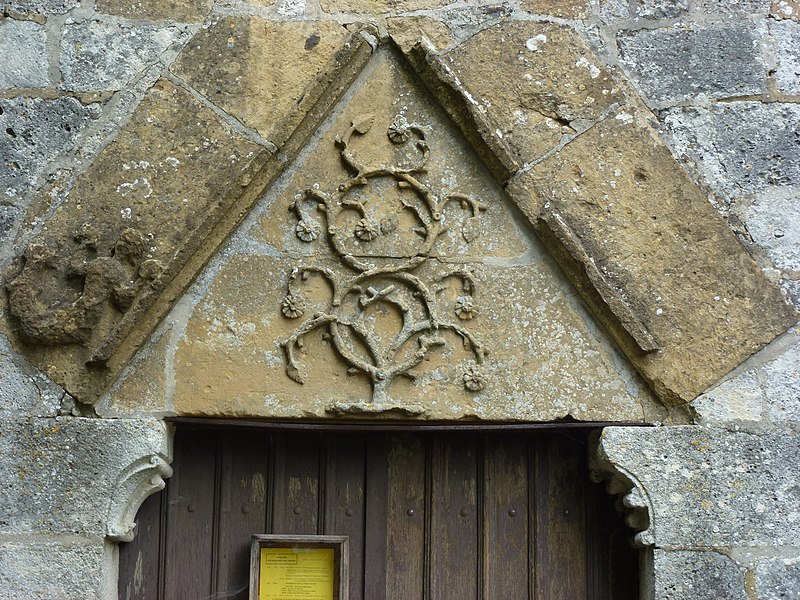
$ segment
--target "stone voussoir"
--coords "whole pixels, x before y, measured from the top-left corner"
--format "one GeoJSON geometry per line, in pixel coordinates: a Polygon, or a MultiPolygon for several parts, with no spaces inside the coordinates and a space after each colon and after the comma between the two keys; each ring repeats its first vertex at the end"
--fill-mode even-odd
{"type": "Polygon", "coordinates": [[[540,233],[599,318],[608,325],[631,360],[667,405],[686,403],[797,321],[795,311],[786,303],[778,289],[770,283],[696,185],[674,159],[649,125],[642,118],[620,110],[514,181],[506,188],[540,233]],[[576,240],[580,252],[564,243],[565,237],[576,240]]]}

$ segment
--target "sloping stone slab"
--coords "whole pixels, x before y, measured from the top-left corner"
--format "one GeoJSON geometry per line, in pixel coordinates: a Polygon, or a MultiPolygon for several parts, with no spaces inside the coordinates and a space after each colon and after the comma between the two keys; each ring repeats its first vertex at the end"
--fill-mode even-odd
{"type": "MultiPolygon", "coordinates": [[[[149,91],[129,122],[82,176],[25,250],[16,267],[6,276],[13,330],[20,335],[26,355],[78,398],[92,404],[111,382],[199,270],[244,215],[254,201],[299,150],[363,66],[372,51],[367,35],[351,34],[337,25],[342,34],[326,47],[312,69],[296,69],[288,83],[282,75],[285,65],[271,63],[275,72],[258,70],[277,96],[285,95],[288,101],[269,116],[272,145],[243,129],[240,124],[208,107],[193,91],[164,78],[149,91]]],[[[262,40],[261,52],[278,54],[286,36],[262,40]]],[[[216,86],[238,86],[236,79],[219,76],[216,86]]],[[[286,26],[303,31],[314,24],[297,23],[286,26]]],[[[194,41],[185,52],[190,53],[198,46],[194,41]]],[[[249,57],[257,65],[260,56],[249,57]]]]}

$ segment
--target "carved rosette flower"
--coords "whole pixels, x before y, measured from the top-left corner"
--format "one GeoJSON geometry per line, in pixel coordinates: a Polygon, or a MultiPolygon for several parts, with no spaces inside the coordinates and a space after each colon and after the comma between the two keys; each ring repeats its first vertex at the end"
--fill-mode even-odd
{"type": "Polygon", "coordinates": [[[486,378],[477,366],[469,366],[463,376],[464,385],[467,390],[475,392],[483,390],[486,384],[486,378]]]}
{"type": "Polygon", "coordinates": [[[472,296],[466,295],[457,298],[455,302],[455,313],[460,320],[472,320],[477,316],[478,311],[474,304],[472,296]]]}
{"type": "Polygon", "coordinates": [[[295,235],[301,240],[305,242],[311,242],[318,238],[320,232],[318,227],[312,222],[308,221],[305,219],[301,219],[297,224],[295,228],[295,235]]]}
{"type": "Polygon", "coordinates": [[[387,133],[389,139],[392,143],[397,144],[405,143],[410,137],[409,127],[406,121],[403,119],[397,118],[389,127],[387,133]]]}
{"type": "Polygon", "coordinates": [[[355,228],[355,236],[362,241],[372,241],[380,235],[381,231],[380,224],[366,218],[362,218],[357,224],[355,228]]]}
{"type": "Polygon", "coordinates": [[[298,292],[288,292],[284,298],[281,305],[281,309],[284,316],[291,319],[297,318],[303,315],[307,307],[307,303],[303,294],[298,292]]]}
{"type": "Polygon", "coordinates": [[[381,233],[385,234],[389,234],[397,229],[398,225],[397,217],[393,215],[381,220],[380,225],[380,229],[381,233]]]}

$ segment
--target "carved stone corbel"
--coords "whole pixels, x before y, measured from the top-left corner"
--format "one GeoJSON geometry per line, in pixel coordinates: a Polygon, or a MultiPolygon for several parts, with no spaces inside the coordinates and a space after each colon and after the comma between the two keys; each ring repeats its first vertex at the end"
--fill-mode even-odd
{"type": "Polygon", "coordinates": [[[170,477],[174,471],[169,464],[171,457],[160,454],[155,454],[138,459],[129,465],[120,475],[115,484],[113,493],[109,502],[106,534],[108,539],[117,542],[131,542],[135,535],[135,516],[143,502],[151,495],[163,489],[166,485],[164,479],[170,477]]]}

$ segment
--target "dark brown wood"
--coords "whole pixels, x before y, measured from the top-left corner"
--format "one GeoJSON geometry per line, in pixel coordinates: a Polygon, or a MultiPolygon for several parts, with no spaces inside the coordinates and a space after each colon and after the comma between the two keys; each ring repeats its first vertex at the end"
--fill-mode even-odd
{"type": "Polygon", "coordinates": [[[414,431],[349,429],[343,432],[253,427],[209,428],[195,424],[179,427],[175,442],[174,476],[167,482],[167,490],[147,500],[138,513],[139,533],[134,542],[121,547],[119,597],[124,600],[193,600],[203,598],[247,598],[250,536],[261,533],[345,535],[350,541],[350,600],[636,600],[638,552],[630,545],[631,534],[602,487],[588,482],[584,431],[490,431],[456,430],[414,431]]]}
{"type": "Polygon", "coordinates": [[[209,436],[207,432],[197,431],[176,436],[175,447],[174,473],[169,482],[167,493],[164,600],[195,600],[209,596],[212,592],[213,557],[215,541],[213,537],[215,514],[216,436],[209,436]]]}
{"type": "Polygon", "coordinates": [[[221,434],[220,500],[218,513],[219,533],[217,560],[216,592],[219,598],[245,600],[248,596],[249,571],[247,567],[251,548],[252,534],[265,531],[267,484],[269,476],[269,445],[266,436],[250,431],[221,434]]]}
{"type": "Polygon", "coordinates": [[[505,600],[513,598],[527,598],[529,582],[528,529],[528,475],[527,438],[523,436],[511,436],[507,437],[487,436],[485,441],[484,462],[484,496],[483,509],[485,526],[484,531],[484,557],[483,599],[488,600],[505,600]]]}
{"type": "Polygon", "coordinates": [[[119,595],[120,600],[156,600],[159,596],[160,583],[159,579],[160,563],[161,523],[162,502],[165,496],[162,492],[148,497],[138,511],[136,521],[136,534],[132,543],[120,544],[119,595]]]}
{"type": "Polygon", "coordinates": [[[425,577],[426,474],[426,443],[420,436],[396,435],[392,437],[387,458],[386,533],[385,574],[385,600],[423,600],[425,577]]]}
{"type": "Polygon", "coordinates": [[[461,441],[451,435],[435,439],[432,446],[431,467],[432,473],[430,550],[430,600],[476,600],[478,591],[478,560],[476,553],[478,542],[478,515],[477,450],[474,436],[461,441]]]}
{"type": "Polygon", "coordinates": [[[319,513],[320,451],[319,438],[314,435],[309,436],[281,436],[275,441],[273,507],[273,533],[280,534],[311,535],[318,534],[319,513]]]}
{"type": "Polygon", "coordinates": [[[349,560],[349,600],[363,600],[364,565],[365,491],[366,462],[364,437],[360,435],[348,435],[346,436],[331,436],[326,439],[326,470],[324,494],[324,524],[323,533],[348,536],[350,553],[349,560]]]}
{"type": "Polygon", "coordinates": [[[536,470],[535,525],[535,575],[537,600],[573,600],[587,597],[585,490],[584,447],[564,435],[554,435],[537,440],[536,470]]]}

